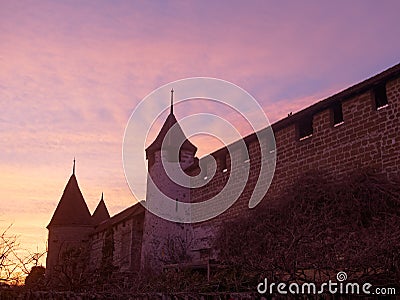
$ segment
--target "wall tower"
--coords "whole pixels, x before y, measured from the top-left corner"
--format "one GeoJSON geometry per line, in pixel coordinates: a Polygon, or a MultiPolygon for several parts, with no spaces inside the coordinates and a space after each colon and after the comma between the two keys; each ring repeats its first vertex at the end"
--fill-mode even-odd
{"type": "Polygon", "coordinates": [[[92,219],[88,208],[80,190],[75,174],[75,160],[74,158],[73,172],[65,188],[61,198],[50,222],[47,227],[49,231],[48,238],[48,252],[46,262],[46,276],[50,276],[54,273],[56,266],[60,264],[60,260],[64,251],[73,247],[80,247],[87,244],[89,233],[93,230],[92,219]]]}
{"type": "MultiPolygon", "coordinates": [[[[195,155],[197,148],[188,140],[176,119],[173,109],[173,89],[171,92],[171,103],[170,112],[158,135],[151,145],[146,150],[146,158],[148,161],[148,170],[146,200],[145,205],[152,210],[162,210],[166,202],[165,195],[176,202],[176,211],[179,212],[179,202],[190,202],[190,190],[189,186],[190,182],[187,180],[185,187],[171,180],[171,177],[175,179],[179,177],[188,168],[193,165],[196,160],[195,155]]],[[[187,249],[192,239],[191,227],[190,224],[184,224],[165,220],[146,210],[145,212],[141,261],[141,267],[147,270],[156,271],[160,271],[163,264],[183,262],[187,259],[187,249]]]]}

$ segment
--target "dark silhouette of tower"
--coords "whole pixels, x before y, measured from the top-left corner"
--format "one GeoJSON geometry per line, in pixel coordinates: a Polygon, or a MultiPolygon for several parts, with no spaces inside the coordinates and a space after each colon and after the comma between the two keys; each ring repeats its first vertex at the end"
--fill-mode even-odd
{"type": "Polygon", "coordinates": [[[48,252],[46,262],[46,275],[51,276],[56,266],[59,265],[62,254],[64,251],[72,247],[79,247],[88,242],[89,234],[93,229],[93,221],[88,208],[79,187],[75,174],[75,160],[74,158],[73,172],[66,186],[56,209],[50,222],[47,227],[49,231],[48,238],[48,252]]]}
{"type": "MultiPolygon", "coordinates": [[[[171,92],[171,103],[170,112],[158,135],[151,145],[146,150],[146,157],[148,161],[148,173],[146,197],[145,205],[152,211],[162,210],[165,212],[178,215],[186,213],[179,210],[179,202],[190,202],[190,183],[187,177],[182,179],[187,182],[185,187],[171,180],[171,177],[175,179],[182,178],[185,170],[194,164],[196,160],[195,155],[197,148],[187,139],[174,114],[173,108],[173,89],[171,92]],[[167,201],[166,196],[177,203],[172,209],[165,206],[167,201]],[[166,170],[168,167],[168,175],[166,170]]],[[[162,266],[162,262],[168,261],[168,253],[167,244],[171,245],[171,242],[178,239],[180,243],[185,241],[192,235],[190,224],[177,223],[163,219],[146,210],[144,220],[141,264],[142,268],[149,269],[153,271],[159,271],[162,266]]]]}

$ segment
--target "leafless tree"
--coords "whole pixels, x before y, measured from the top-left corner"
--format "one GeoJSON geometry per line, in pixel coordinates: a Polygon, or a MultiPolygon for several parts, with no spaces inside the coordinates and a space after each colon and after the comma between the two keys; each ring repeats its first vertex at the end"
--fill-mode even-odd
{"type": "Polygon", "coordinates": [[[59,255],[60,258],[58,264],[54,268],[51,278],[50,285],[51,288],[67,290],[74,291],[78,291],[86,288],[89,282],[88,266],[89,250],[87,245],[82,245],[76,246],[68,245],[70,246],[61,249],[59,255]]]}
{"type": "Polygon", "coordinates": [[[193,239],[187,236],[183,237],[184,236],[179,236],[169,235],[167,238],[163,239],[162,256],[161,254],[160,260],[165,264],[176,264],[188,262],[190,258],[189,250],[193,242],[193,239]]]}
{"type": "Polygon", "coordinates": [[[0,282],[8,284],[13,283],[19,282],[20,277],[18,260],[16,255],[16,251],[19,246],[17,241],[17,237],[8,233],[8,232],[11,227],[11,225],[4,230],[0,235],[0,282]]]}
{"type": "Polygon", "coordinates": [[[32,267],[36,266],[36,268],[39,264],[40,259],[44,256],[46,252],[40,252],[32,253],[31,251],[22,249],[19,244],[17,236],[9,233],[10,229],[13,225],[9,225],[0,235],[0,281],[4,284],[13,285],[18,284],[22,284],[26,275],[30,273],[32,267]]]}

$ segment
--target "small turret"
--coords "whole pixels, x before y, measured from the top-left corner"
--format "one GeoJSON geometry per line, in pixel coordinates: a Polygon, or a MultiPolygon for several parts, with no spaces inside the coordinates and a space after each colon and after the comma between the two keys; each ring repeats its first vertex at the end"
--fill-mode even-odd
{"type": "Polygon", "coordinates": [[[85,225],[92,225],[91,217],[90,213],[82,194],[78,185],[77,180],[75,174],[72,174],[64,190],[63,194],[61,198],[50,222],[47,227],[49,229],[53,226],[85,225]]]}
{"type": "Polygon", "coordinates": [[[168,161],[173,161],[173,154],[179,153],[179,159],[184,169],[193,163],[193,160],[185,161],[188,156],[193,158],[198,148],[190,142],[186,137],[175,116],[173,112],[173,95],[174,91],[171,89],[171,105],[170,112],[159,133],[156,138],[151,145],[146,148],[146,159],[148,159],[148,164],[150,168],[154,163],[157,158],[157,152],[162,150],[166,151],[165,155],[167,155],[168,161]],[[177,148],[181,145],[180,149],[177,148]]]}
{"type": "Polygon", "coordinates": [[[92,221],[94,225],[97,225],[111,218],[110,217],[110,216],[104,201],[103,197],[103,193],[102,192],[101,199],[92,216],[92,221]]]}

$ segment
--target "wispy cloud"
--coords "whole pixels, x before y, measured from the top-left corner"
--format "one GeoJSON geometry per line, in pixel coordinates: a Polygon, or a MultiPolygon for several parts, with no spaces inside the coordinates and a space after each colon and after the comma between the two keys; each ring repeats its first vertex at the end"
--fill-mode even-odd
{"type": "MultiPolygon", "coordinates": [[[[0,142],[0,195],[2,202],[4,223],[15,221],[18,230],[24,214],[37,209],[42,216],[31,220],[32,227],[38,228],[49,220],[70,173],[70,165],[74,156],[78,158],[78,179],[89,206],[93,211],[102,190],[107,195],[106,199],[112,214],[134,202],[123,176],[121,148],[125,126],[132,111],[145,96],[159,86],[178,79],[195,76],[207,76],[225,79],[243,87],[257,99],[272,123],[284,117],[291,111],[296,111],[354,83],[362,80],[398,62],[400,50],[398,15],[400,5],[398,1],[339,1],[331,2],[309,1],[300,3],[283,1],[279,2],[259,1],[200,2],[72,1],[27,1],[2,1],[0,13],[0,142]],[[22,205],[25,212],[18,212],[22,205]]],[[[225,114],[232,123],[245,133],[249,130],[240,118],[217,107],[202,105],[204,109],[225,114]]],[[[220,145],[203,136],[194,139],[203,154],[220,145]]],[[[177,109],[177,116],[182,119],[186,113],[201,112],[200,106],[192,105],[181,110],[177,109]]],[[[24,232],[29,236],[34,235],[25,222],[24,232]]],[[[44,230],[36,234],[43,240],[44,230]]]]}

